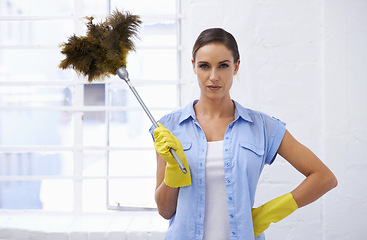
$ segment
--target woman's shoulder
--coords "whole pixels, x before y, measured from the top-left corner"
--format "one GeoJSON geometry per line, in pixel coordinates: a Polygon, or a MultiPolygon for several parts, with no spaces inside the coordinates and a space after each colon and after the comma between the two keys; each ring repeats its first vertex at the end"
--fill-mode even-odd
{"type": "Polygon", "coordinates": [[[164,123],[168,124],[172,124],[175,125],[180,123],[192,116],[194,115],[193,111],[193,103],[190,103],[182,108],[176,109],[162,116],[159,120],[159,122],[161,122],[164,126],[164,123]]]}
{"type": "Polygon", "coordinates": [[[163,124],[163,125],[172,123],[176,123],[178,122],[180,118],[182,113],[181,109],[176,109],[178,110],[174,110],[162,116],[158,121],[163,124]]]}
{"type": "Polygon", "coordinates": [[[237,102],[234,101],[235,103],[237,114],[246,120],[253,121],[259,119],[271,117],[268,114],[258,110],[252,109],[245,107],[237,102]]]}
{"type": "Polygon", "coordinates": [[[249,122],[253,123],[253,125],[262,125],[260,126],[269,125],[274,125],[278,124],[285,125],[282,121],[275,117],[270,115],[269,114],[262,111],[247,108],[243,106],[238,103],[236,103],[236,110],[239,115],[240,116],[245,120],[249,122]]]}

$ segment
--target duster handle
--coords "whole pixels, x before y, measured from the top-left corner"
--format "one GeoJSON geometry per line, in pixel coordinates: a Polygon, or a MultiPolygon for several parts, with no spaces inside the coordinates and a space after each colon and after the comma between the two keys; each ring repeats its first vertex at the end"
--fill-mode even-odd
{"type": "MultiPolygon", "coordinates": [[[[157,123],[147,107],[146,106],[136,90],[135,89],[133,85],[132,85],[128,76],[128,71],[127,73],[126,67],[121,67],[117,69],[116,73],[121,79],[125,81],[135,96],[145,112],[148,116],[152,123],[155,128],[159,127],[157,123]]],[[[179,166],[179,167],[184,174],[188,173],[186,168],[179,158],[177,154],[174,150],[175,149],[170,148],[170,151],[172,155],[176,161],[179,166]]]]}

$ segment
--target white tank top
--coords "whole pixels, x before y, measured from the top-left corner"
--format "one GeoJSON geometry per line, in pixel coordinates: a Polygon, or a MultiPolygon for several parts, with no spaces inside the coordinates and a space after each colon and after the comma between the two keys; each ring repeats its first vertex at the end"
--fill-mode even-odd
{"type": "Polygon", "coordinates": [[[205,172],[205,207],[204,230],[204,240],[211,240],[215,239],[228,240],[230,239],[230,231],[228,207],[227,196],[224,173],[223,150],[223,141],[218,141],[214,142],[208,142],[205,172]]]}

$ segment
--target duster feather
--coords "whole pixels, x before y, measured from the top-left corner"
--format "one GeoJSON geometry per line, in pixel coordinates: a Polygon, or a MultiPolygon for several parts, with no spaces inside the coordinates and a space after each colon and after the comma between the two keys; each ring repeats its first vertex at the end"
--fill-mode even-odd
{"type": "Polygon", "coordinates": [[[85,17],[88,21],[87,25],[87,31],[86,36],[76,36],[75,34],[69,37],[67,42],[60,45],[62,52],[67,57],[61,61],[59,68],[64,69],[73,68],[77,73],[88,77],[88,81],[91,82],[97,79],[103,79],[111,74],[115,75],[118,68],[123,66],[126,67],[126,59],[129,51],[135,51],[135,46],[133,40],[134,36],[136,38],[140,28],[141,21],[139,16],[130,14],[128,11],[124,13],[116,10],[108,16],[105,21],[97,24],[93,24],[94,17],[85,17]]]}

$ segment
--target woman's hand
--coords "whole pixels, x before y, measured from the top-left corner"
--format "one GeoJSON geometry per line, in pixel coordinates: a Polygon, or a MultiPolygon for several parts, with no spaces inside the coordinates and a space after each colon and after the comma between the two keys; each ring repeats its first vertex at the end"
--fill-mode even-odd
{"type": "Polygon", "coordinates": [[[181,143],[169,130],[165,128],[162,124],[158,123],[159,127],[155,128],[153,134],[155,140],[154,145],[156,150],[159,154],[167,163],[165,172],[165,176],[164,180],[165,184],[173,188],[183,187],[191,185],[191,178],[190,171],[187,159],[184,153],[184,151],[181,143]],[[180,168],[170,151],[171,148],[174,149],[180,159],[187,169],[187,173],[183,173],[180,168]]]}
{"type": "Polygon", "coordinates": [[[181,144],[177,138],[168,130],[158,122],[159,127],[155,129],[153,135],[155,140],[154,145],[157,152],[157,184],[155,194],[155,198],[157,205],[159,214],[166,219],[172,218],[176,211],[179,188],[180,187],[191,185],[191,178],[189,166],[181,144]],[[173,148],[188,171],[186,174],[183,173],[168,149],[173,148]]]}
{"type": "Polygon", "coordinates": [[[254,233],[255,237],[257,237],[271,225],[269,224],[278,222],[292,213],[299,208],[298,207],[291,193],[287,193],[266,203],[259,207],[251,209],[252,214],[254,233]]]}

